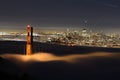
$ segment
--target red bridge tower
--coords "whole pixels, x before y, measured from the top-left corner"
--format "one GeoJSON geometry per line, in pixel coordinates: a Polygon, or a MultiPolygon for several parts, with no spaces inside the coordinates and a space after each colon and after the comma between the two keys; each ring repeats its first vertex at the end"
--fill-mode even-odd
{"type": "Polygon", "coordinates": [[[33,37],[33,29],[29,24],[27,27],[27,38],[26,51],[26,55],[31,55],[32,53],[32,49],[33,37]]]}

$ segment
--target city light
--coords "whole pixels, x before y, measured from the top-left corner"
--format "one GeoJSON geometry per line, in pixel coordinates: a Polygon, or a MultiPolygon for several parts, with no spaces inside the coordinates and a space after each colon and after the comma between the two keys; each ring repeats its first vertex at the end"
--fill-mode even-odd
{"type": "MultiPolygon", "coordinates": [[[[74,46],[85,46],[100,47],[107,47],[116,48],[120,48],[120,36],[119,34],[111,33],[95,32],[94,32],[90,30],[85,29],[77,30],[71,30],[67,29],[66,31],[51,33],[53,34],[46,34],[45,32],[43,33],[44,32],[41,33],[40,31],[36,32],[33,32],[33,41],[41,42],[44,43],[57,44],[61,45],[74,46]]],[[[24,41],[26,41],[26,35],[23,35],[27,33],[23,32],[25,33],[14,33],[14,35],[12,31],[12,33],[3,34],[6,32],[0,32],[1,33],[0,38],[0,40],[6,40],[21,41],[19,40],[24,41]]]]}

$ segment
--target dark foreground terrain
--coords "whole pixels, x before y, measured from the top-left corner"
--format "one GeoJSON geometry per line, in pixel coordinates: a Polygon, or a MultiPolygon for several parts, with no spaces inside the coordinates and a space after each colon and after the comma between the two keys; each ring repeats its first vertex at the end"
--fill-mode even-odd
{"type": "Polygon", "coordinates": [[[72,47],[56,45],[51,44],[39,43],[34,43],[33,46],[33,50],[35,54],[38,52],[39,55],[32,56],[31,56],[29,60],[25,61],[24,59],[28,57],[21,58],[17,56],[21,55],[24,56],[25,56],[25,42],[9,41],[0,41],[0,73],[0,80],[111,80],[109,79],[117,80],[115,79],[119,80],[120,78],[120,53],[119,55],[120,49],[114,48],[104,48],[88,47],[72,46],[72,47]],[[13,54],[20,54],[16,56],[16,55],[13,54]],[[43,55],[40,55],[41,53],[41,51],[43,55]],[[3,54],[7,54],[6,53],[8,54],[6,55],[3,54]],[[75,61],[75,62],[72,61],[76,60],[75,61]],[[4,55],[4,56],[1,56],[2,55],[4,55]],[[40,56],[40,60],[39,58],[40,56]]]}

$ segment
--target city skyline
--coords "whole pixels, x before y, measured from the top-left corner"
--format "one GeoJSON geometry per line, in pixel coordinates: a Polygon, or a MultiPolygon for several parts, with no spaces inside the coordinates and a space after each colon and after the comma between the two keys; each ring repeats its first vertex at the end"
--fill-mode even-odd
{"type": "Polygon", "coordinates": [[[28,23],[29,24],[30,24],[38,29],[58,29],[77,28],[87,28],[93,30],[95,30],[94,29],[99,31],[100,30],[114,32],[119,32],[120,28],[119,29],[120,23],[119,24],[120,18],[120,1],[118,0],[56,0],[58,1],[54,0],[28,0],[22,1],[24,0],[19,1],[13,0],[14,1],[2,0],[0,2],[0,13],[1,11],[0,18],[0,28],[1,30],[12,29],[10,30],[24,29],[28,23]]]}

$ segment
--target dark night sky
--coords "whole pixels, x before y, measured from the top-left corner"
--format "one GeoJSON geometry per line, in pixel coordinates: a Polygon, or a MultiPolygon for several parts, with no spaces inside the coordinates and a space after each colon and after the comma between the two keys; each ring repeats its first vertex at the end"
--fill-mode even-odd
{"type": "Polygon", "coordinates": [[[81,28],[86,26],[87,28],[101,30],[109,30],[114,29],[114,31],[119,31],[120,29],[120,0],[0,0],[0,28],[3,29],[9,28],[10,29],[14,29],[23,28],[28,24],[30,24],[35,27],[44,28],[61,28],[74,27],[81,28]]]}

